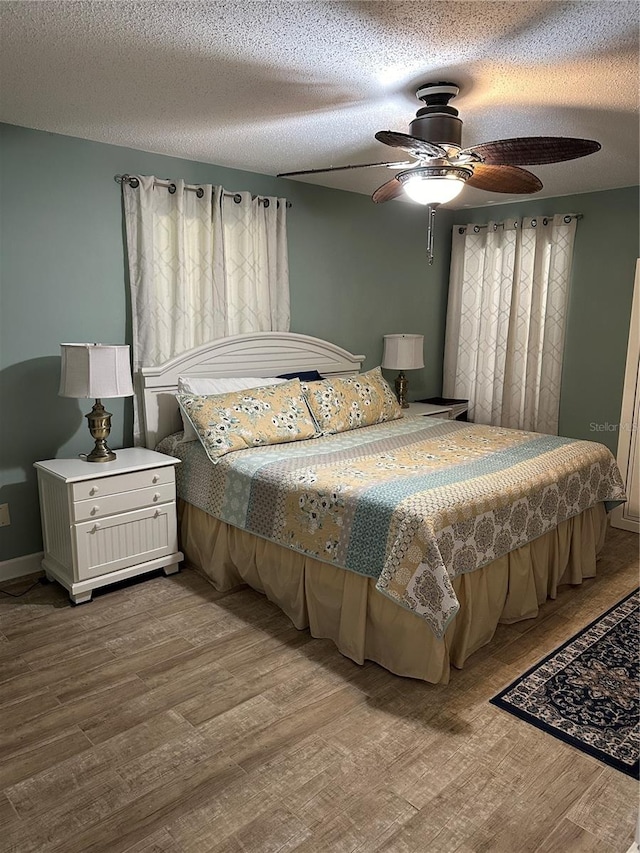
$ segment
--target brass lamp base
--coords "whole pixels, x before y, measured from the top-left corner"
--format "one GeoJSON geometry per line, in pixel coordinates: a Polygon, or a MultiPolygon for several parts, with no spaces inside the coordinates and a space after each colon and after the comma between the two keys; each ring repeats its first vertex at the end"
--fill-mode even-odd
{"type": "Polygon", "coordinates": [[[395,381],[395,389],[397,398],[401,408],[405,409],[409,408],[409,402],[407,401],[408,381],[403,371],[401,371],[395,381]]]}
{"type": "Polygon", "coordinates": [[[91,435],[95,440],[95,444],[94,448],[90,454],[86,456],[86,461],[91,462],[108,462],[116,459],[116,453],[109,448],[106,441],[110,433],[111,421],[112,415],[104,409],[100,399],[96,399],[92,411],[86,415],[91,435]]]}

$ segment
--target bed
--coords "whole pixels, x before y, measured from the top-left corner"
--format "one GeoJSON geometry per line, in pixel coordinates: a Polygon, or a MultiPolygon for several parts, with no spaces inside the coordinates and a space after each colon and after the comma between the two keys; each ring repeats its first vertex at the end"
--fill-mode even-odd
{"type": "Polygon", "coordinates": [[[293,371],[315,371],[328,378],[357,378],[364,358],[325,341],[300,334],[272,332],[229,337],[191,351],[163,365],[141,371],[146,444],[182,459],[177,474],[181,547],[187,562],[223,591],[245,582],[274,601],[298,628],[332,640],[340,652],[358,663],[371,659],[396,674],[446,684],[452,665],[460,668],[472,653],[490,641],[498,625],[536,617],[540,605],[563,584],[579,584],[596,573],[596,556],[604,543],[608,509],[625,498],[621,479],[610,451],[598,444],[423,417],[401,418],[298,441],[238,450],[211,463],[200,441],[182,442],[182,424],[176,400],[179,377],[273,377],[293,371]]]}

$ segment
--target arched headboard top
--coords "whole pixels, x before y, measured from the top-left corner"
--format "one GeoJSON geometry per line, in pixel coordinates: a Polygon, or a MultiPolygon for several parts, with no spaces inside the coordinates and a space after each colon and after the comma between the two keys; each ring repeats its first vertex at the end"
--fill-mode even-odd
{"type": "Polygon", "coordinates": [[[355,355],[332,343],[302,334],[286,332],[258,332],[222,338],[188,351],[158,366],[141,368],[145,438],[146,447],[153,448],[165,436],[180,429],[181,422],[175,397],[179,376],[220,377],[240,377],[244,376],[271,377],[290,372],[316,370],[323,376],[352,375],[359,373],[365,355],[355,355]]]}

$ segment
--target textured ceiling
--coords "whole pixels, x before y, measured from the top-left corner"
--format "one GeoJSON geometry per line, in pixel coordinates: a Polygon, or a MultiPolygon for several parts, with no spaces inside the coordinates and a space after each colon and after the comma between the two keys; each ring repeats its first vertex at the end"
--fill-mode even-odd
{"type": "MultiPolygon", "coordinates": [[[[0,2],[0,121],[267,174],[332,165],[403,158],[373,139],[376,130],[391,129],[405,132],[419,105],[414,93],[420,83],[450,79],[462,88],[454,103],[464,121],[463,145],[519,135],[565,135],[598,139],[603,150],[582,160],[531,168],[545,184],[541,195],[557,195],[638,184],[638,4],[633,0],[569,2],[465,2],[239,2],[0,2]]],[[[392,175],[385,168],[315,176],[314,183],[368,194],[392,175]]],[[[461,207],[512,199],[467,187],[454,204],[461,207]]]]}

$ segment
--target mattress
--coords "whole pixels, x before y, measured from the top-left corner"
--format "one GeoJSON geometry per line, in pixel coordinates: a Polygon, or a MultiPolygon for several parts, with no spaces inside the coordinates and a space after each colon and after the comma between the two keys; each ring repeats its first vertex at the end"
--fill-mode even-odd
{"type": "Polygon", "coordinates": [[[225,523],[325,563],[371,578],[379,592],[423,619],[437,638],[442,638],[460,606],[453,581],[548,533],[560,524],[601,503],[608,508],[625,499],[622,481],[611,452],[601,444],[500,428],[426,418],[407,418],[321,438],[233,452],[212,465],[198,441],[182,443],[178,434],[163,440],[158,449],[179,457],[184,463],[177,468],[178,497],[225,523]]]}

